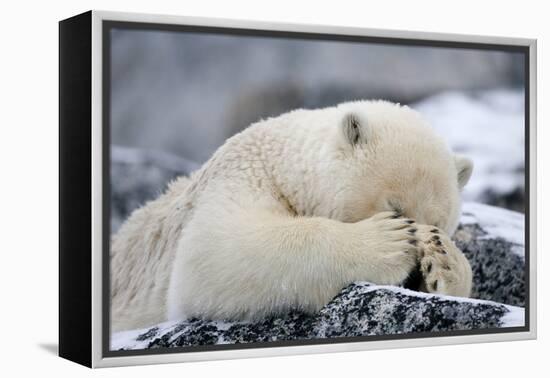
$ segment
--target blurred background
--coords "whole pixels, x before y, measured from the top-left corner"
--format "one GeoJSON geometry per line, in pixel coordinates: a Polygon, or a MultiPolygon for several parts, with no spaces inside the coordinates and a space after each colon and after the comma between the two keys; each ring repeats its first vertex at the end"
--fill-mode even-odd
{"type": "Polygon", "coordinates": [[[357,99],[383,99],[406,104],[420,111],[455,151],[469,156],[474,160],[474,174],[464,193],[465,200],[481,202],[524,212],[524,56],[517,53],[482,50],[421,47],[378,44],[177,32],[112,29],[111,34],[111,180],[111,226],[114,233],[131,211],[161,193],[168,181],[181,174],[188,174],[205,162],[226,139],[256,121],[297,108],[317,108],[357,99]]]}

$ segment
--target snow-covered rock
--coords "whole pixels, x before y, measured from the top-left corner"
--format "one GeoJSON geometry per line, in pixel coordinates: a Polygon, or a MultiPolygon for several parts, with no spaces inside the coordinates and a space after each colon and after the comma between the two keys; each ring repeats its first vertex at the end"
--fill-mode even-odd
{"type": "Polygon", "coordinates": [[[464,253],[470,262],[473,274],[473,282],[472,295],[477,298],[485,299],[513,305],[524,306],[525,302],[525,219],[523,214],[508,210],[476,203],[464,203],[463,208],[463,213],[459,227],[453,238],[457,245],[464,253]]]}
{"type": "Polygon", "coordinates": [[[522,308],[485,301],[438,296],[415,292],[407,289],[388,286],[377,286],[362,282],[349,285],[317,314],[310,315],[297,311],[255,322],[233,322],[207,321],[196,319],[180,322],[168,322],[146,329],[121,332],[114,334],[111,340],[111,350],[130,349],[140,349],[199,345],[262,342],[304,339],[397,334],[523,326],[525,312],[522,308]]]}
{"type": "Polygon", "coordinates": [[[472,265],[474,283],[473,296],[481,299],[469,299],[427,294],[392,286],[378,286],[363,282],[354,283],[345,288],[329,303],[316,314],[310,315],[297,311],[268,318],[255,322],[237,322],[207,321],[199,319],[161,324],[145,329],[121,332],[111,335],[111,349],[116,350],[218,344],[260,342],[284,340],[380,335],[524,326],[525,284],[523,214],[474,203],[466,203],[460,225],[454,239],[472,265]]]}

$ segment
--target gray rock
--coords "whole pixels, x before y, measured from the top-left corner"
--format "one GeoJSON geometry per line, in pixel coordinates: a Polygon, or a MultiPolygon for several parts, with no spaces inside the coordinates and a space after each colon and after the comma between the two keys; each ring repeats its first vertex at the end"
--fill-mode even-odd
{"type": "Polygon", "coordinates": [[[171,324],[167,323],[144,330],[122,332],[114,335],[111,341],[111,346],[114,350],[155,348],[223,344],[228,344],[358,336],[387,335],[409,333],[482,329],[522,325],[523,309],[490,302],[459,299],[425,294],[411,291],[403,288],[378,286],[367,283],[354,283],[347,287],[317,314],[309,315],[299,311],[272,317],[256,322],[220,322],[195,319],[171,324]]]}
{"type": "Polygon", "coordinates": [[[130,214],[134,210],[148,201],[156,198],[165,188],[166,184],[175,178],[182,175],[188,175],[197,168],[198,164],[176,156],[155,151],[148,151],[120,146],[111,146],[111,170],[110,174],[111,180],[111,232],[116,232],[122,223],[130,214]]]}
{"type": "Polygon", "coordinates": [[[503,325],[503,316],[509,312],[509,308],[500,304],[487,302],[465,301],[433,295],[425,295],[404,289],[371,285],[364,283],[356,283],[347,287],[316,315],[312,337],[334,337],[379,335],[473,329],[498,327],[503,325]]]}

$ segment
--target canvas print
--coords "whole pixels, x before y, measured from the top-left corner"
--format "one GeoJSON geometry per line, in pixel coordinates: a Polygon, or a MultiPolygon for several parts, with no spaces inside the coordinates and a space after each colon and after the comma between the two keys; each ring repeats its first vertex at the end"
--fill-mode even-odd
{"type": "Polygon", "coordinates": [[[360,341],[506,331],[525,326],[527,298],[525,252],[526,173],[525,164],[525,54],[496,48],[455,47],[269,33],[125,27],[123,23],[107,30],[110,221],[108,334],[110,351],[199,350],[214,348],[360,341]]]}

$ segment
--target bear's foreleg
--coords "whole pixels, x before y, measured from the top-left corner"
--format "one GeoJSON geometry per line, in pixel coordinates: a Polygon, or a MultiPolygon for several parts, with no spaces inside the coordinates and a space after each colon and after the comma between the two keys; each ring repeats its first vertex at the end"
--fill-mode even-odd
{"type": "Polygon", "coordinates": [[[311,312],[317,310],[327,303],[345,286],[354,281],[363,280],[381,284],[398,284],[404,281],[417,264],[417,242],[414,221],[400,218],[394,213],[386,212],[356,223],[345,223],[324,218],[295,217],[262,210],[238,210],[221,214],[219,208],[198,212],[186,229],[177,251],[168,294],[168,319],[178,319],[196,316],[217,319],[246,319],[255,318],[296,308],[311,312]]]}

